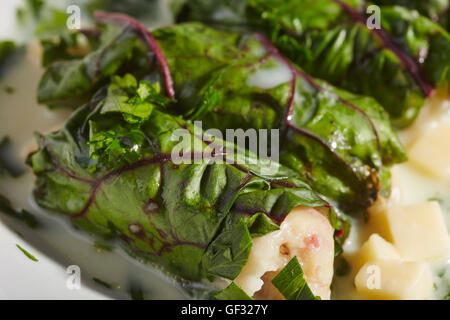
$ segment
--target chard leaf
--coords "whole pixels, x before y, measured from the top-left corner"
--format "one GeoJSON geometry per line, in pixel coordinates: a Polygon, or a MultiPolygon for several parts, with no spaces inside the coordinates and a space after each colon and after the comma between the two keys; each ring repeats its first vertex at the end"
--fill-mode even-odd
{"type": "Polygon", "coordinates": [[[217,300],[255,300],[249,296],[234,282],[233,281],[230,285],[218,293],[214,296],[217,300]]]}
{"type": "MultiPolygon", "coordinates": [[[[243,35],[239,33],[215,30],[198,23],[190,23],[157,30],[151,32],[165,60],[159,63],[168,65],[164,73],[172,78],[161,77],[160,69],[155,69],[145,78],[154,79],[169,92],[167,83],[173,84],[173,92],[177,93],[175,101],[152,101],[152,105],[164,106],[171,112],[192,120],[202,120],[204,129],[219,128],[224,134],[227,129],[237,128],[248,129],[280,129],[283,140],[279,161],[298,173],[331,203],[342,211],[359,214],[374,202],[380,189],[384,195],[389,194],[389,176],[387,166],[405,160],[406,156],[384,110],[371,98],[355,95],[308,76],[304,71],[281,56],[268,41],[259,36],[243,35]],[[290,74],[286,80],[267,87],[252,84],[250,80],[274,69],[290,74]]],[[[130,131],[130,126],[109,126],[109,130],[97,129],[95,123],[90,127],[102,133],[91,141],[91,146],[98,149],[96,156],[101,162],[121,163],[134,161],[138,154],[129,148],[145,148],[145,141],[140,133],[130,131]],[[130,143],[124,144],[115,137],[123,137],[130,143]],[[124,132],[132,134],[131,140],[124,132]],[[101,160],[105,155],[106,161],[101,160]]],[[[111,98],[106,99],[104,110],[111,108],[138,122],[151,114],[151,108],[144,102],[139,108],[135,102],[127,103],[127,93],[122,84],[118,90],[114,82],[109,94],[111,98]]],[[[110,27],[107,20],[112,18],[127,21],[123,16],[115,17],[102,12],[102,21],[107,24],[106,32],[110,27]]],[[[59,69],[72,63],[80,64],[96,51],[94,51],[81,60],[68,60],[60,64],[59,69]]],[[[136,76],[144,69],[130,62],[127,69],[136,76]]],[[[49,87],[50,94],[54,95],[58,90],[49,87]]],[[[70,82],[79,90],[72,77],[70,82]]],[[[42,83],[50,84],[44,77],[42,83]]],[[[113,65],[121,65],[117,60],[113,65]]]]}
{"type": "Polygon", "coordinates": [[[223,277],[229,279],[235,279],[241,271],[246,261],[251,249],[252,243],[251,237],[245,222],[242,219],[236,223],[228,221],[218,237],[209,245],[208,249],[203,257],[203,266],[207,273],[211,275],[223,277]]]}
{"type": "MultiPolygon", "coordinates": [[[[148,60],[143,58],[145,55],[145,47],[136,35],[128,29],[119,28],[109,24],[106,29],[102,34],[97,47],[81,58],[61,61],[56,60],[50,65],[42,77],[39,84],[38,91],[38,101],[49,106],[78,106],[80,103],[88,101],[93,93],[100,87],[106,83],[110,76],[117,74],[122,66],[132,60],[139,66],[140,65],[143,69],[148,68],[148,60]]],[[[53,60],[56,58],[47,58],[53,60]]]]}
{"type": "MultiPolygon", "coordinates": [[[[213,147],[202,139],[202,131],[179,117],[163,112],[158,104],[154,106],[152,112],[138,123],[148,142],[138,153],[138,158],[116,168],[115,163],[105,162],[90,171],[92,133],[114,129],[120,126],[127,132],[129,123],[125,116],[129,109],[112,108],[106,103],[117,92],[111,89],[93,98],[92,102],[77,110],[66,123],[63,129],[45,136],[37,135],[40,150],[31,156],[30,162],[37,177],[34,195],[40,206],[68,215],[77,226],[92,233],[109,238],[120,238],[131,254],[157,264],[173,274],[191,280],[198,280],[216,272],[233,278],[246,262],[251,243],[250,234],[244,221],[230,232],[230,224],[261,211],[261,200],[265,198],[264,193],[277,193],[277,198],[284,198],[283,208],[301,205],[314,207],[326,205],[296,173],[280,165],[277,172],[266,174],[256,156],[250,153],[235,153],[239,157],[253,158],[241,165],[233,165],[223,161],[211,162],[209,157],[195,163],[174,163],[171,152],[181,144],[183,153],[192,156],[213,147]],[[186,140],[174,139],[174,130],[183,130],[186,140]],[[247,209],[242,210],[247,200],[247,209]],[[234,205],[239,202],[239,211],[234,205]]],[[[127,76],[115,83],[134,84],[120,94],[128,95],[129,100],[140,94],[141,83],[127,76]]],[[[217,138],[214,143],[222,148],[239,151],[236,145],[217,138]]],[[[274,211],[277,215],[290,213],[274,211]]]]}
{"type": "Polygon", "coordinates": [[[67,30],[67,24],[68,14],[64,11],[53,8],[49,8],[44,11],[37,13],[38,17],[38,21],[37,25],[35,29],[35,35],[39,37],[46,37],[59,36],[63,30],[67,30]]]}
{"type": "Polygon", "coordinates": [[[96,30],[84,30],[84,32],[64,32],[58,36],[53,36],[49,37],[45,36],[40,36],[40,41],[43,49],[42,66],[46,67],[50,66],[53,62],[72,60],[77,59],[81,59],[87,55],[90,50],[94,50],[97,45],[98,35],[96,30]]]}
{"type": "Polygon", "coordinates": [[[247,223],[247,227],[249,231],[252,238],[255,237],[259,237],[264,235],[273,231],[279,230],[279,225],[278,225],[271,220],[265,213],[259,213],[255,214],[249,219],[247,223]]]}
{"type": "Polygon", "coordinates": [[[170,103],[171,100],[160,94],[159,82],[153,85],[150,82],[142,81],[138,84],[135,78],[130,74],[126,74],[123,78],[116,76],[114,76],[108,90],[108,94],[102,109],[102,113],[113,112],[120,112],[123,116],[126,122],[132,124],[139,124],[147,120],[150,116],[152,111],[155,106],[164,107],[170,103]]]}
{"type": "Polygon", "coordinates": [[[304,277],[303,271],[299,262],[295,255],[286,266],[272,279],[272,283],[280,292],[287,300],[320,300],[320,298],[314,295],[308,285],[304,277]]]}
{"type": "Polygon", "coordinates": [[[117,76],[113,77],[112,82],[108,89],[107,95],[102,106],[101,114],[121,114],[126,123],[111,126],[108,122],[108,129],[105,130],[94,122],[91,123],[90,139],[88,143],[91,147],[90,152],[90,159],[99,161],[92,164],[91,170],[95,170],[96,165],[100,162],[100,164],[116,168],[126,163],[131,163],[139,159],[142,155],[141,150],[146,148],[149,142],[141,128],[143,123],[149,119],[154,108],[157,107],[163,108],[171,101],[160,94],[159,82],[154,85],[146,81],[142,81],[138,84],[136,79],[130,74],[126,74],[123,78],[117,76]]]}
{"type": "Polygon", "coordinates": [[[157,19],[160,12],[158,9],[158,0],[129,0],[125,2],[121,1],[111,0],[88,0],[86,6],[86,11],[91,12],[98,10],[102,10],[112,12],[120,12],[137,18],[146,20],[157,19]]]}
{"type": "Polygon", "coordinates": [[[96,11],[93,16],[104,28],[99,40],[94,41],[95,45],[83,58],[60,61],[54,61],[42,76],[38,90],[38,101],[51,106],[76,106],[83,102],[87,102],[95,91],[102,86],[107,84],[110,77],[114,75],[123,75],[122,71],[131,67],[134,74],[141,77],[147,74],[156,62],[158,63],[165,82],[165,89],[170,99],[174,99],[174,94],[170,72],[164,57],[154,38],[144,25],[124,14],[96,11]],[[150,49],[154,55],[147,53],[150,49]]]}
{"type": "MultiPolygon", "coordinates": [[[[311,75],[328,81],[337,86],[355,93],[373,97],[388,111],[395,124],[399,127],[408,126],[414,121],[424,103],[424,99],[432,93],[434,88],[441,87],[448,91],[450,60],[449,52],[450,36],[442,27],[414,11],[398,6],[391,7],[385,6],[381,7],[381,29],[370,29],[366,26],[365,1],[353,0],[340,1],[334,0],[309,0],[295,1],[273,0],[243,0],[240,6],[247,4],[246,10],[240,10],[240,21],[233,24],[242,26],[242,19],[246,29],[262,31],[269,34],[276,47],[285,55],[311,75]]],[[[214,24],[230,25],[230,21],[222,21],[218,9],[228,1],[215,2],[213,6],[207,5],[208,1],[189,1],[183,20],[204,21],[214,24]],[[209,14],[195,14],[204,10],[209,14]]],[[[448,6],[441,4],[433,6],[437,11],[448,12],[448,6]]]]}
{"type": "Polygon", "coordinates": [[[406,156],[384,110],[372,99],[352,94],[310,77],[299,68],[288,62],[284,62],[257,38],[248,36],[240,37],[238,33],[214,30],[199,24],[186,24],[153,32],[165,55],[173,75],[175,91],[180,93],[177,99],[177,113],[180,108],[185,117],[202,120],[203,128],[218,128],[224,133],[229,128],[280,129],[284,140],[281,150],[280,161],[296,171],[333,204],[348,212],[363,212],[372,202],[381,188],[389,190],[388,178],[386,166],[405,160],[406,156]],[[248,81],[260,73],[279,69],[296,74],[292,78],[268,88],[261,88],[248,81]],[[214,98],[210,98],[205,92],[215,92],[214,98]],[[201,101],[205,99],[209,102],[205,105],[201,101]],[[181,49],[186,54],[179,56],[181,49]]]}

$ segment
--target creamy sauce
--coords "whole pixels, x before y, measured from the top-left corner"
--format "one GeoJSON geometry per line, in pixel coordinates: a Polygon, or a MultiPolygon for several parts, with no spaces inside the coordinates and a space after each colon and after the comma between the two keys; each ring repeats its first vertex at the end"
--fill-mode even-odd
{"type": "MultiPolygon", "coordinates": [[[[440,199],[447,227],[450,233],[450,182],[432,176],[421,170],[412,160],[392,167],[392,190],[391,199],[401,205],[411,205],[423,203],[433,199],[440,199]]],[[[406,130],[398,133],[407,150],[415,140],[422,134],[437,127],[440,124],[450,121],[450,101],[439,96],[428,99],[419,118],[415,124],[406,130]]],[[[353,219],[351,233],[344,246],[344,258],[349,258],[358,251],[361,246],[369,237],[371,233],[371,228],[366,222],[353,219]]],[[[445,297],[450,291],[450,260],[437,261],[429,264],[434,272],[435,294],[435,298],[438,299],[445,297]]],[[[332,298],[337,299],[363,299],[356,292],[353,281],[356,274],[357,270],[352,270],[347,276],[343,277],[336,276],[333,283],[332,298]]]]}

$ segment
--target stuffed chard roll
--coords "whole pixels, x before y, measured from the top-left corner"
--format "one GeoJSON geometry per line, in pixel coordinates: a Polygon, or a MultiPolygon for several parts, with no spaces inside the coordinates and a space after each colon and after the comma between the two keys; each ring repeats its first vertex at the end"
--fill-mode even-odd
{"type": "Polygon", "coordinates": [[[218,299],[262,298],[277,295],[285,299],[329,298],[334,256],[334,231],[335,217],[328,205],[293,171],[277,163],[262,161],[250,152],[214,136],[208,135],[189,122],[163,111],[171,101],[160,93],[159,85],[137,80],[130,74],[121,77],[114,77],[111,84],[93,97],[92,101],[77,110],[60,130],[46,135],[37,135],[39,150],[30,156],[29,161],[37,178],[34,194],[38,205],[68,215],[74,224],[80,228],[103,237],[121,239],[132,255],[151,261],[180,278],[196,281],[220,277],[233,281],[227,288],[215,294],[218,299]],[[271,245],[271,250],[260,248],[264,243],[271,245]],[[295,280],[298,285],[294,287],[287,285],[295,280]],[[253,250],[254,239],[259,239],[253,250]]]}
{"type": "Polygon", "coordinates": [[[310,74],[349,91],[373,97],[386,109],[397,126],[402,127],[410,125],[415,119],[424,103],[424,99],[433,94],[436,88],[442,88],[443,93],[448,95],[450,76],[450,34],[441,26],[410,8],[417,9],[428,15],[441,14],[445,18],[448,14],[448,1],[376,1],[377,5],[398,4],[407,6],[392,6],[370,7],[368,2],[361,0],[308,0],[294,1],[272,0],[224,1],[195,0],[187,2],[184,8],[179,15],[179,20],[202,21],[216,25],[247,30],[258,30],[267,34],[280,51],[310,74]]]}
{"type": "Polygon", "coordinates": [[[280,54],[263,35],[250,33],[246,34],[217,30],[198,23],[189,23],[158,29],[150,33],[138,22],[123,15],[98,12],[96,16],[101,23],[101,33],[91,51],[81,59],[59,60],[50,65],[41,80],[39,91],[40,101],[51,105],[72,104],[108,82],[111,74],[120,74],[126,70],[140,79],[146,78],[159,83],[166,97],[172,99],[167,104],[167,111],[195,121],[201,121],[204,129],[218,129],[226,136],[226,129],[259,130],[279,129],[281,138],[279,161],[296,172],[329,202],[343,211],[353,214],[363,213],[376,199],[379,192],[389,193],[389,166],[406,159],[401,145],[390,124],[388,115],[374,99],[349,93],[310,76],[280,54]]]}
{"type": "Polygon", "coordinates": [[[367,97],[355,95],[334,87],[323,81],[311,77],[279,53],[266,38],[259,34],[238,35],[238,33],[219,31],[197,24],[188,25],[154,31],[155,35],[172,71],[175,91],[179,93],[176,112],[191,120],[201,120],[204,128],[219,128],[225,135],[228,128],[259,129],[279,129],[282,140],[280,147],[280,162],[299,173],[316,190],[322,194],[337,207],[348,213],[356,215],[365,211],[376,199],[380,191],[385,195],[389,193],[389,166],[405,160],[406,156],[386,113],[376,101],[367,97]],[[176,54],[184,47],[184,56],[176,54]],[[229,55],[235,55],[236,59],[230,60],[229,55]]]}

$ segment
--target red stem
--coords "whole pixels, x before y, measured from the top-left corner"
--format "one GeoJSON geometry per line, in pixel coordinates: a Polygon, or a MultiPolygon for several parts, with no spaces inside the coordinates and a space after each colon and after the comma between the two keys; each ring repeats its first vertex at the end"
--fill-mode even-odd
{"type": "Polygon", "coordinates": [[[159,63],[164,77],[165,85],[168,96],[172,99],[175,99],[175,91],[173,85],[173,81],[171,76],[169,67],[166,59],[158,43],[151,33],[147,29],[147,28],[136,20],[124,14],[116,13],[112,13],[101,11],[94,11],[94,17],[97,21],[104,22],[114,22],[118,24],[122,24],[131,27],[141,34],[146,45],[154,52],[159,63]]]}

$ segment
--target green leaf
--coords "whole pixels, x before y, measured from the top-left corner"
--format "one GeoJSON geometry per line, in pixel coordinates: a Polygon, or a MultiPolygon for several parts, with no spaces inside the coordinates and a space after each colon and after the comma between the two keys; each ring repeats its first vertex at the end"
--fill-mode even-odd
{"type": "Polygon", "coordinates": [[[150,21],[160,19],[158,8],[158,0],[129,0],[125,2],[121,1],[113,0],[89,0],[86,4],[85,9],[88,13],[92,13],[96,10],[100,10],[112,12],[118,12],[126,14],[146,21],[150,21]]]}
{"type": "Polygon", "coordinates": [[[128,123],[135,124],[141,123],[149,118],[154,107],[157,106],[162,108],[168,105],[171,101],[160,93],[160,88],[159,83],[153,84],[146,81],[141,81],[138,83],[134,76],[130,74],[126,74],[123,78],[116,76],[113,77],[111,84],[108,89],[107,97],[102,110],[103,113],[110,112],[120,112],[128,123]]]}
{"type": "Polygon", "coordinates": [[[35,262],[36,262],[40,261],[36,258],[26,250],[19,245],[17,243],[16,246],[20,251],[22,251],[23,254],[31,260],[35,262]]]}
{"type": "MultiPolygon", "coordinates": [[[[269,35],[276,47],[285,55],[311,75],[328,81],[339,87],[355,93],[372,97],[384,107],[398,127],[406,127],[414,121],[424,103],[424,99],[431,94],[434,88],[441,87],[448,92],[450,80],[449,72],[450,64],[450,35],[442,27],[414,11],[397,6],[381,6],[381,30],[368,30],[365,1],[355,0],[338,1],[322,0],[287,1],[283,0],[255,0],[241,1],[235,18],[230,20],[219,14],[221,9],[230,5],[228,0],[215,1],[213,6],[207,1],[189,1],[187,8],[180,14],[183,20],[200,21],[235,29],[258,30],[269,35]]],[[[408,7],[417,9],[436,20],[442,15],[444,25],[448,19],[448,0],[426,1],[399,1],[394,2],[408,7]]],[[[393,1],[377,1],[385,5],[393,1]]]]}
{"type": "MultiPolygon", "coordinates": [[[[97,45],[87,54],[80,58],[61,61],[55,60],[48,68],[42,77],[39,84],[38,91],[38,102],[52,106],[77,106],[81,103],[89,101],[93,93],[108,81],[109,77],[117,74],[122,66],[126,63],[130,63],[134,62],[136,66],[136,70],[148,70],[148,58],[146,58],[146,50],[144,45],[140,40],[132,31],[109,25],[103,33],[97,45]]],[[[49,60],[54,60],[54,58],[49,58],[49,60]]]]}
{"type": "MultiPolygon", "coordinates": [[[[351,212],[356,215],[362,213],[375,201],[380,190],[386,195],[389,191],[388,166],[405,160],[406,156],[383,108],[371,98],[355,95],[308,76],[298,66],[280,60],[258,37],[243,36],[239,33],[214,30],[198,23],[191,23],[156,30],[152,33],[161,48],[169,66],[177,101],[167,101],[162,94],[157,94],[140,79],[139,72],[146,70],[131,61],[126,64],[135,79],[120,84],[113,78],[103,110],[121,112],[128,122],[138,122],[150,116],[153,105],[164,106],[168,112],[184,116],[192,120],[203,120],[203,129],[216,128],[225,133],[226,129],[278,129],[284,140],[280,152],[280,162],[295,171],[328,201],[342,211],[351,212]],[[283,69],[287,72],[295,72],[295,87],[292,79],[266,88],[251,84],[249,79],[257,78],[259,73],[269,72],[273,69],[283,69]],[[143,100],[138,93],[153,95],[149,101],[143,100]],[[292,103],[289,125],[286,125],[288,107],[292,103]],[[137,91],[138,81],[141,88],[137,91]]],[[[129,126],[109,126],[110,131],[96,128],[95,123],[90,127],[101,134],[90,139],[93,144],[93,159],[99,158],[100,162],[113,163],[117,158],[119,163],[135,161],[137,153],[126,151],[135,146],[142,149],[142,135],[138,132],[131,132],[129,126]],[[125,141],[133,142],[124,146],[117,137],[122,137],[130,131],[132,138],[125,136],[125,141]],[[103,156],[107,157],[106,161],[100,160],[103,156]]],[[[91,92],[95,86],[84,78],[78,82],[76,77],[63,70],[71,64],[84,67],[84,63],[90,64],[97,51],[93,51],[81,60],[70,60],[52,65],[47,71],[47,75],[53,74],[53,67],[67,75],[67,86],[60,81],[54,83],[44,75],[41,88],[48,86],[48,96],[58,95],[58,86],[63,86],[64,95],[72,100],[73,91],[91,92]]],[[[115,67],[122,64],[120,57],[114,54],[116,42],[110,40],[106,46],[114,61],[109,60],[115,67]]],[[[159,86],[163,85],[159,69],[155,68],[146,78],[159,79],[159,86]]],[[[112,28],[115,35],[121,31],[106,25],[105,34],[112,28]]],[[[122,37],[136,36],[127,32],[115,41],[122,42],[122,37]]],[[[120,43],[120,50],[126,50],[127,43],[120,43]]],[[[113,38],[105,35],[101,38],[113,38]]],[[[106,82],[105,78],[98,83],[106,82]]],[[[99,97],[105,94],[100,91],[99,97]]]]}
{"type": "Polygon", "coordinates": [[[96,45],[96,40],[95,33],[91,35],[87,33],[83,34],[79,32],[71,32],[67,31],[62,33],[58,36],[41,36],[40,39],[43,50],[42,65],[44,67],[49,67],[53,62],[72,60],[77,59],[81,59],[87,55],[96,45]]]}
{"type": "Polygon", "coordinates": [[[255,300],[249,296],[234,282],[233,281],[230,285],[215,295],[216,300],[255,300]]]}
{"type": "MultiPolygon", "coordinates": [[[[107,130],[93,122],[91,124],[90,139],[88,143],[90,146],[90,160],[97,160],[102,165],[115,168],[126,163],[131,163],[139,159],[142,155],[142,149],[148,148],[148,140],[141,127],[143,123],[149,119],[154,108],[157,107],[164,108],[171,100],[161,95],[158,82],[154,85],[144,81],[138,82],[131,74],[127,74],[122,78],[117,76],[113,77],[112,82],[108,89],[107,95],[102,106],[101,114],[109,114],[113,116],[117,114],[122,116],[126,123],[110,126],[109,121],[107,130]]],[[[91,170],[94,170],[99,163],[93,161],[91,170]]]]}
{"type": "Polygon", "coordinates": [[[249,231],[252,238],[255,237],[259,237],[264,235],[273,231],[279,230],[279,225],[278,225],[271,220],[265,213],[257,213],[252,216],[247,222],[247,227],[249,231]]]}
{"type": "Polygon", "coordinates": [[[287,300],[320,300],[320,298],[314,295],[308,285],[304,277],[303,271],[298,260],[295,255],[286,266],[272,279],[272,283],[280,292],[287,300]]]}
{"type": "Polygon", "coordinates": [[[66,12],[52,8],[50,8],[45,10],[38,20],[38,23],[35,29],[35,35],[38,37],[44,37],[58,36],[61,34],[61,30],[67,30],[67,21],[69,16],[66,12]]]}
{"type": "Polygon", "coordinates": [[[421,14],[429,18],[430,20],[439,22],[448,32],[450,30],[450,26],[448,16],[448,12],[450,4],[450,0],[430,0],[426,1],[418,0],[374,0],[372,2],[378,5],[391,6],[396,5],[409,8],[407,9],[417,10],[421,14]]]}
{"type": "Polygon", "coordinates": [[[219,236],[209,245],[208,249],[203,257],[203,266],[207,273],[211,275],[218,276],[233,280],[238,276],[246,262],[251,249],[252,243],[251,237],[245,222],[241,219],[238,223],[232,223],[228,222],[225,228],[221,232],[219,236]]]}

